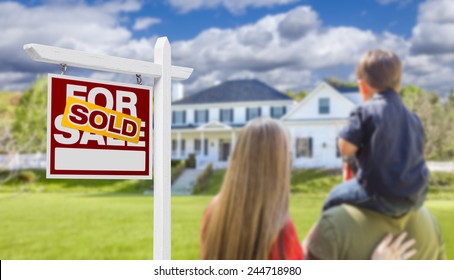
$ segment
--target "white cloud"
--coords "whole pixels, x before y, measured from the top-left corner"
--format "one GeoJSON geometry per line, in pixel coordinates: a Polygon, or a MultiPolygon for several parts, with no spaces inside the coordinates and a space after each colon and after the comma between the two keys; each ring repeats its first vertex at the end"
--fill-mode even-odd
{"type": "Polygon", "coordinates": [[[412,52],[419,54],[429,54],[450,53],[454,53],[454,1],[450,0],[428,0],[419,6],[418,24],[413,28],[412,35],[412,52]]]}
{"type": "Polygon", "coordinates": [[[158,18],[148,17],[137,18],[136,20],[133,27],[133,30],[144,30],[152,26],[161,22],[161,19],[158,18]]]}
{"type": "Polygon", "coordinates": [[[382,5],[386,5],[393,4],[395,3],[401,5],[399,6],[404,6],[412,2],[414,0],[377,0],[378,3],[382,5]]]}
{"type": "Polygon", "coordinates": [[[217,29],[213,28],[206,30],[191,40],[174,42],[172,48],[175,62],[181,65],[188,65],[195,68],[194,76],[190,81],[190,90],[197,90],[199,86],[207,87],[212,85],[220,79],[225,80],[233,78],[260,78],[281,89],[293,89],[298,90],[312,87],[314,83],[323,78],[318,76],[317,72],[332,73],[338,73],[345,77],[350,73],[343,71],[339,73],[338,69],[347,67],[353,69],[361,57],[368,49],[381,47],[389,49],[403,55],[408,53],[409,45],[404,39],[391,33],[375,34],[369,31],[347,26],[333,27],[324,27],[315,11],[309,7],[305,6],[296,8],[285,13],[267,16],[252,24],[245,25],[234,29],[217,29]],[[203,84],[199,83],[200,79],[204,80],[203,84]],[[300,18],[299,22],[292,19],[300,18]]]}
{"type": "Polygon", "coordinates": [[[302,37],[308,32],[317,28],[320,24],[317,13],[307,6],[302,6],[304,7],[299,7],[292,10],[286,14],[282,21],[279,22],[278,28],[280,35],[288,39],[297,39],[302,37]]]}
{"type": "Polygon", "coordinates": [[[239,13],[244,12],[245,9],[249,7],[270,7],[278,5],[290,4],[299,1],[297,0],[190,0],[192,1],[184,0],[167,0],[170,4],[181,12],[186,13],[194,10],[216,8],[221,6],[233,13],[239,13]]]}
{"type": "Polygon", "coordinates": [[[440,94],[445,95],[454,88],[454,82],[452,78],[454,74],[454,41],[453,37],[454,31],[454,1],[448,0],[427,0],[419,6],[417,23],[412,31],[412,36],[409,41],[410,46],[410,52],[404,61],[405,70],[404,75],[404,82],[413,83],[429,89],[438,91],[440,94]]]}
{"type": "MultiPolygon", "coordinates": [[[[378,33],[349,26],[325,26],[316,11],[307,6],[297,7],[284,13],[266,16],[255,22],[234,28],[208,28],[192,39],[172,42],[172,58],[175,65],[192,67],[196,70],[186,83],[186,89],[194,92],[230,79],[241,79],[248,78],[259,79],[282,91],[289,89],[298,90],[311,88],[327,75],[354,79],[354,69],[360,58],[366,51],[375,48],[385,48],[396,52],[404,63],[404,83],[411,83],[445,92],[453,87],[452,76],[454,72],[454,47],[450,30],[454,20],[452,12],[454,1],[428,0],[420,6],[418,20],[410,40],[389,32],[378,33]]],[[[0,89],[23,89],[38,73],[59,72],[58,66],[35,62],[28,58],[21,48],[23,44],[32,42],[124,57],[153,61],[153,51],[156,37],[133,39],[132,32],[123,20],[128,11],[137,11],[141,2],[126,0],[90,5],[80,1],[70,6],[62,4],[28,7],[12,2],[0,2],[0,29],[5,40],[0,40],[0,89]]],[[[96,78],[111,79],[128,82],[135,82],[134,75],[115,75],[97,72],[91,75],[96,78]]],[[[192,1],[196,5],[205,1],[192,1]]],[[[69,69],[71,75],[75,69],[69,69]]]]}
{"type": "MultiPolygon", "coordinates": [[[[104,53],[112,55],[123,55],[130,58],[143,58],[152,59],[154,38],[136,40],[132,38],[132,32],[118,22],[123,12],[137,11],[140,7],[140,2],[133,0],[125,0],[91,5],[85,4],[85,2],[65,2],[59,1],[31,7],[27,7],[17,2],[0,2],[0,28],[3,40],[0,41],[0,72],[3,76],[0,80],[0,89],[12,88],[17,89],[24,85],[23,79],[19,80],[10,74],[16,72],[25,74],[29,81],[35,77],[37,73],[52,72],[58,72],[58,66],[35,62],[30,59],[23,50],[23,45],[27,43],[36,43],[68,48],[97,53],[104,53]]],[[[74,69],[70,69],[70,73],[74,73],[74,69]]]]}

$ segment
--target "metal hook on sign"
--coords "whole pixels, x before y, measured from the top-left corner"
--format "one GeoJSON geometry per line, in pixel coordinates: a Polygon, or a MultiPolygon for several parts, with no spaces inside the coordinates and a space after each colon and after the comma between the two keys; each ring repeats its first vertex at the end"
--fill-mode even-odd
{"type": "Polygon", "coordinates": [[[60,63],[61,69],[61,75],[65,75],[65,74],[67,70],[67,65],[63,63],[61,65],[60,63]]]}
{"type": "Polygon", "coordinates": [[[137,84],[142,85],[142,79],[141,74],[136,74],[137,84]]]}

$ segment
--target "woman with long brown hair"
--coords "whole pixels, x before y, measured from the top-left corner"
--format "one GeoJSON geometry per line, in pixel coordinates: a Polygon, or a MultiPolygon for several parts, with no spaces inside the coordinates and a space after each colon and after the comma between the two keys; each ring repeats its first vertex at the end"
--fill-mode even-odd
{"type": "Polygon", "coordinates": [[[292,223],[288,213],[290,185],[291,158],[290,141],[288,134],[282,125],[270,119],[261,118],[250,121],[239,134],[238,139],[230,160],[219,195],[212,202],[206,212],[206,218],[202,230],[202,259],[235,259],[302,258],[302,252],[292,223]],[[285,252],[286,247],[291,252],[285,252]],[[277,251],[272,247],[277,247],[277,251]]]}
{"type": "MultiPolygon", "coordinates": [[[[278,122],[268,118],[259,118],[249,122],[240,132],[230,160],[220,192],[211,202],[207,208],[202,222],[201,237],[201,259],[241,259],[245,260],[274,259],[303,259],[304,255],[292,221],[288,213],[290,188],[291,164],[292,157],[289,132],[278,122]]],[[[383,242],[378,245],[374,253],[374,259],[398,259],[411,244],[410,240],[402,244],[403,239],[397,238],[398,242],[391,243],[388,235],[383,242]]]]}

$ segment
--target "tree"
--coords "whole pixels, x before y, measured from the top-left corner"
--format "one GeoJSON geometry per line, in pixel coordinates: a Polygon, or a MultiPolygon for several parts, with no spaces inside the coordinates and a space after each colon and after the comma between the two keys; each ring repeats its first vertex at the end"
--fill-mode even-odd
{"type": "Polygon", "coordinates": [[[454,115],[453,108],[442,103],[438,95],[434,92],[430,92],[414,85],[409,85],[401,89],[401,97],[406,106],[419,117],[423,125],[425,132],[425,144],[424,148],[426,158],[431,159],[446,160],[454,158],[454,131],[452,128],[452,124],[454,121],[454,115]]]}
{"type": "Polygon", "coordinates": [[[334,77],[325,77],[324,80],[327,83],[336,88],[357,88],[358,86],[359,85],[355,82],[348,81],[344,81],[338,78],[334,77]]]}
{"type": "Polygon", "coordinates": [[[12,159],[13,159],[17,149],[17,146],[14,140],[12,129],[12,123],[14,119],[14,113],[20,99],[21,95],[20,93],[5,92],[1,92],[0,95],[0,187],[5,182],[12,178],[16,174],[16,170],[8,170],[8,166],[12,159]]]}
{"type": "Polygon", "coordinates": [[[293,92],[292,90],[288,90],[286,93],[286,95],[299,102],[299,101],[303,99],[307,96],[307,92],[303,90],[302,90],[298,92],[293,92]]]}
{"type": "Polygon", "coordinates": [[[38,77],[37,79],[23,95],[17,108],[13,125],[13,133],[16,144],[17,142],[18,151],[22,153],[42,152],[46,152],[46,140],[47,118],[47,77],[38,77]]]}

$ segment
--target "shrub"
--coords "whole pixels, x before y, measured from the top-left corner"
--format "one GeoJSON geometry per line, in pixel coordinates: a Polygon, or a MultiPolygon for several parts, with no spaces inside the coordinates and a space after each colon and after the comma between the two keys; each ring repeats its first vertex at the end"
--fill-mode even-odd
{"type": "Polygon", "coordinates": [[[193,189],[193,194],[197,194],[203,191],[205,188],[210,177],[212,176],[213,172],[213,167],[211,163],[209,164],[208,164],[204,170],[198,177],[195,185],[193,189]]]}
{"type": "Polygon", "coordinates": [[[18,180],[22,183],[31,183],[36,182],[39,178],[39,177],[35,171],[29,170],[23,170],[22,172],[21,170],[17,176],[18,180]]]}
{"type": "Polygon", "coordinates": [[[196,159],[195,154],[189,154],[188,159],[186,161],[186,167],[189,168],[196,168],[196,159]]]}
{"type": "Polygon", "coordinates": [[[171,171],[171,182],[173,183],[181,174],[184,170],[186,165],[184,160],[180,160],[178,164],[174,166],[172,162],[172,165],[173,167],[171,171]]]}

